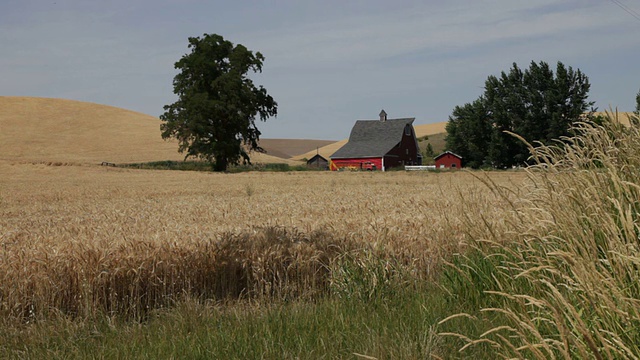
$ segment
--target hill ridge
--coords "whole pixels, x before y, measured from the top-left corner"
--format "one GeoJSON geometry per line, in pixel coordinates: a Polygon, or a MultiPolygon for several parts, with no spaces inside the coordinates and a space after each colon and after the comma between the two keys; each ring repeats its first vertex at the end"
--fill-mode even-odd
{"type": "MultiPolygon", "coordinates": [[[[104,161],[116,163],[126,163],[168,160],[183,160],[185,155],[178,152],[178,143],[174,140],[162,140],[160,132],[160,118],[127,109],[89,102],[68,99],[21,96],[0,96],[0,161],[11,162],[51,162],[89,164],[98,164],[104,161]]],[[[294,164],[298,162],[277,158],[265,154],[251,153],[252,162],[258,163],[279,162],[294,164]]]]}

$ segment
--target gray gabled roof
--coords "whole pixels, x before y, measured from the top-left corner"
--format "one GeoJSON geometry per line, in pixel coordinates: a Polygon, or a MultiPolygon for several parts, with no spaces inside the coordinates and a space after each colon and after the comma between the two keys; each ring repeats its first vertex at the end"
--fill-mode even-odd
{"type": "Polygon", "coordinates": [[[352,130],[348,142],[331,156],[332,159],[343,158],[372,157],[382,157],[401,141],[403,136],[405,127],[412,124],[415,118],[402,118],[400,119],[389,119],[385,121],[375,120],[357,120],[352,130]]]}
{"type": "Polygon", "coordinates": [[[312,162],[315,158],[320,159],[324,161],[327,161],[327,159],[322,156],[323,155],[317,154],[315,155],[306,162],[312,162]]]}

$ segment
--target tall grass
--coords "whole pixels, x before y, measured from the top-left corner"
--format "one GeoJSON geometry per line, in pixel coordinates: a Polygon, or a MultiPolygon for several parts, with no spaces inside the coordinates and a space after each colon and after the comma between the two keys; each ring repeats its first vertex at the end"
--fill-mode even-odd
{"type": "MultiPolygon", "coordinates": [[[[528,170],[528,183],[521,199],[512,202],[512,209],[504,218],[509,225],[507,231],[497,231],[492,224],[485,224],[473,235],[472,250],[455,260],[442,279],[452,296],[469,303],[470,312],[451,318],[485,323],[486,331],[477,337],[464,333],[465,326],[443,335],[457,337],[465,341],[460,351],[472,352],[476,346],[491,347],[499,358],[563,358],[632,359],[640,357],[640,130],[636,124],[629,127],[621,125],[614,114],[609,114],[609,121],[601,126],[588,123],[579,124],[574,130],[576,135],[554,146],[541,146],[531,150],[537,164],[528,170]]],[[[501,187],[488,181],[488,185],[495,193],[507,196],[501,187]]]]}
{"type": "Polygon", "coordinates": [[[0,313],[6,319],[39,320],[59,313],[75,317],[88,318],[104,315],[136,319],[142,319],[152,310],[173,305],[186,296],[193,299],[221,301],[231,299],[251,298],[284,300],[294,298],[311,298],[329,287],[328,266],[340,252],[349,251],[350,244],[319,232],[305,234],[281,228],[257,228],[254,233],[224,234],[214,241],[197,243],[187,247],[175,244],[146,242],[110,250],[97,248],[89,244],[76,244],[62,251],[50,252],[12,252],[3,257],[2,271],[0,275],[0,313]]]}

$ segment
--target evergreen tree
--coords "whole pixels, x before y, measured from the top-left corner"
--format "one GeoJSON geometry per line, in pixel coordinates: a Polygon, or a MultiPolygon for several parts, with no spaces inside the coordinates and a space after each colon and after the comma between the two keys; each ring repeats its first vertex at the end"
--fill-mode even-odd
{"type": "Polygon", "coordinates": [[[433,158],[435,155],[433,148],[431,144],[432,143],[427,143],[427,145],[425,151],[425,155],[426,157],[433,158]]]}

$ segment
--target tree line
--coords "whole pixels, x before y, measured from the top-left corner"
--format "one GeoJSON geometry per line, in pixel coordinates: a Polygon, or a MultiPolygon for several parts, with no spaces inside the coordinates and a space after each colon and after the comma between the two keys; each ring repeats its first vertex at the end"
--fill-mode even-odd
{"type": "Polygon", "coordinates": [[[515,62],[508,72],[503,72],[498,76],[489,76],[485,82],[484,93],[474,101],[454,108],[446,128],[447,134],[446,143],[449,150],[461,156],[466,166],[474,168],[486,167],[503,168],[526,164],[530,154],[526,145],[512,134],[517,134],[530,143],[539,142],[545,144],[549,144],[570,134],[571,125],[578,121],[584,120],[585,114],[595,103],[588,101],[589,79],[580,71],[566,66],[561,62],[557,63],[555,71],[545,62],[536,63],[532,61],[528,69],[521,70],[515,62]]]}

